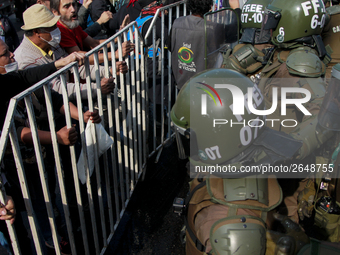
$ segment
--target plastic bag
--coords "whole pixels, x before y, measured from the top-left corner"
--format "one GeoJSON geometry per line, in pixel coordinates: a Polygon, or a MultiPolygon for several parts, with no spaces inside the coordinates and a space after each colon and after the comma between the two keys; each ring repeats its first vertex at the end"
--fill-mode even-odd
{"type": "MultiPolygon", "coordinates": [[[[93,138],[94,132],[94,127],[96,130],[98,146],[98,158],[107,150],[108,150],[113,143],[113,141],[107,133],[104,128],[101,124],[95,124],[90,121],[87,124],[85,131],[86,141],[87,152],[89,168],[89,173],[91,178],[94,169],[95,159],[95,145],[96,147],[94,136],[93,138]]],[[[86,181],[86,171],[85,167],[84,160],[83,150],[82,150],[77,163],[78,175],[79,179],[83,185],[86,181]]]]}

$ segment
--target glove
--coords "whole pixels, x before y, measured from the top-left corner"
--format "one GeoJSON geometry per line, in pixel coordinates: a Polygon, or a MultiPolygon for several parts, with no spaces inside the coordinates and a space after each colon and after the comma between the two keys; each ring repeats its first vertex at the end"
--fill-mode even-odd
{"type": "Polygon", "coordinates": [[[278,214],[274,214],[274,218],[280,222],[286,233],[282,233],[274,231],[267,231],[266,235],[267,241],[267,249],[266,254],[285,255],[290,255],[297,254],[301,248],[310,242],[309,238],[297,223],[294,222],[286,216],[278,214]]]}
{"type": "Polygon", "coordinates": [[[310,218],[312,214],[314,207],[313,202],[314,204],[314,199],[316,192],[313,180],[309,179],[303,191],[300,192],[298,196],[298,211],[299,217],[302,221],[304,218],[305,217],[310,218]]]}

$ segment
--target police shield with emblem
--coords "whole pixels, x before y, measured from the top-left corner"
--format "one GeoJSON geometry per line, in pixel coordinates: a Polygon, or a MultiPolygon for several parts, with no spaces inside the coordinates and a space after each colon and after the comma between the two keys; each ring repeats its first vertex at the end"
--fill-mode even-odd
{"type": "Polygon", "coordinates": [[[239,36],[239,23],[238,19],[237,14],[234,10],[229,8],[225,8],[217,11],[208,13],[204,15],[205,23],[205,65],[206,69],[208,69],[221,66],[221,64],[216,64],[222,61],[222,57],[219,53],[233,47],[234,45],[238,44],[239,36]]]}

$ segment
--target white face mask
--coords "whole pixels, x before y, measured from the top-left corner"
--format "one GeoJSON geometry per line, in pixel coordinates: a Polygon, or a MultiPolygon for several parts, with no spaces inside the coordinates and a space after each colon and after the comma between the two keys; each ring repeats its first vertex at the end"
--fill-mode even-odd
{"type": "Polygon", "coordinates": [[[51,38],[53,38],[49,41],[45,40],[44,38],[40,37],[42,40],[46,42],[53,47],[56,48],[59,44],[61,40],[61,33],[59,29],[60,28],[56,28],[56,29],[50,32],[51,38]]]}
{"type": "Polygon", "coordinates": [[[18,71],[18,64],[15,60],[15,62],[13,62],[4,66],[0,66],[1,67],[5,69],[7,73],[14,72],[18,71]]]}

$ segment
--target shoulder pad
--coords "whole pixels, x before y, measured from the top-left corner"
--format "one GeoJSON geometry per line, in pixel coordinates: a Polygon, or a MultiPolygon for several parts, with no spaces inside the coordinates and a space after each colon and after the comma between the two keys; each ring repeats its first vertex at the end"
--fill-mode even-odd
{"type": "Polygon", "coordinates": [[[279,62],[282,63],[286,62],[288,56],[290,52],[291,51],[287,51],[286,50],[278,52],[277,57],[279,62]]]}
{"type": "Polygon", "coordinates": [[[224,60],[222,66],[222,68],[232,69],[244,74],[251,74],[255,72],[260,68],[262,67],[262,63],[259,61],[262,56],[263,59],[264,53],[257,49],[252,45],[250,44],[239,44],[234,47],[232,54],[230,56],[224,55],[224,60]]]}
{"type": "Polygon", "coordinates": [[[328,7],[326,9],[327,14],[332,15],[334,15],[340,13],[340,5],[336,5],[328,7]]]}
{"type": "Polygon", "coordinates": [[[288,55],[286,63],[289,73],[293,75],[296,75],[304,77],[313,77],[311,78],[319,77],[325,74],[326,69],[325,65],[320,59],[314,52],[313,50],[307,47],[303,47],[290,51],[292,52],[288,55]]]}

